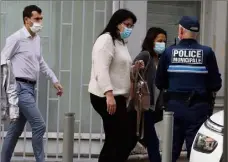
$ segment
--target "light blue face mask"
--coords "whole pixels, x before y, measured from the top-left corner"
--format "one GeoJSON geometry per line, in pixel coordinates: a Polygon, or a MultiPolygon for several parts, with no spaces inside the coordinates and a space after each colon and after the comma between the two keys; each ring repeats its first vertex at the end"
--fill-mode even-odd
{"type": "Polygon", "coordinates": [[[122,39],[126,39],[127,38],[131,35],[132,31],[132,28],[130,28],[124,27],[124,31],[119,33],[121,34],[120,35],[122,39]]]}
{"type": "Polygon", "coordinates": [[[154,53],[161,54],[163,53],[165,49],[165,45],[167,45],[163,42],[155,42],[154,50],[156,52],[154,53]]]}

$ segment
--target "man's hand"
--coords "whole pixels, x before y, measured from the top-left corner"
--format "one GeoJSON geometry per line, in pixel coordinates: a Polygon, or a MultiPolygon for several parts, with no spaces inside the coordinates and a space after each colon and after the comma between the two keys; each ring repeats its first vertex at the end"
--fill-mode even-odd
{"type": "Polygon", "coordinates": [[[57,82],[58,83],[54,83],[54,87],[57,91],[57,96],[62,96],[63,92],[63,88],[61,84],[57,82]]]}

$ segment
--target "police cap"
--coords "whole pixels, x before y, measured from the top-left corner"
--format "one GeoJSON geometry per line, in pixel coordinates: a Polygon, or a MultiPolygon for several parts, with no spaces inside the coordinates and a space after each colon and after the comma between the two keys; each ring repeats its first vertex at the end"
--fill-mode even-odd
{"type": "Polygon", "coordinates": [[[191,16],[183,16],[179,22],[180,25],[186,29],[193,32],[199,32],[200,28],[200,25],[198,20],[197,17],[191,16]]]}

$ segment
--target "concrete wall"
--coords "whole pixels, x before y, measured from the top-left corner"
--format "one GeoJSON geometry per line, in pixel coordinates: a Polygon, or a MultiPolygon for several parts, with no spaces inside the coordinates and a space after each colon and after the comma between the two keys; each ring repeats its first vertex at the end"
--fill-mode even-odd
{"type": "Polygon", "coordinates": [[[135,26],[132,34],[130,38],[129,39],[128,45],[129,51],[133,59],[138,53],[139,53],[141,49],[141,45],[146,33],[147,21],[147,1],[143,1],[143,0],[141,1],[128,1],[124,2],[123,7],[126,8],[127,8],[134,12],[134,13],[137,17],[137,22],[135,26]]]}
{"type": "MultiPolygon", "coordinates": [[[[226,18],[227,12],[227,1],[214,1],[208,0],[210,1],[204,1],[202,14],[203,20],[202,18],[203,24],[202,28],[203,30],[203,37],[202,42],[203,44],[211,46],[215,52],[220,72],[222,76],[223,81],[223,85],[224,85],[225,61],[225,50],[226,42],[225,44],[226,34],[226,28],[227,16],[226,18]]],[[[216,102],[219,107],[223,107],[224,99],[224,86],[223,86],[219,92],[218,92],[217,96],[217,100],[216,102]]]]}
{"type": "MultiPolygon", "coordinates": [[[[215,22],[215,28],[214,32],[215,40],[215,52],[216,54],[219,67],[222,74],[223,84],[224,86],[224,82],[225,64],[225,49],[227,44],[226,43],[226,28],[227,16],[226,18],[227,12],[227,1],[218,1],[216,2],[217,3],[213,2],[214,6],[215,9],[216,7],[215,22]]],[[[224,96],[224,87],[223,87],[218,94],[218,96],[224,96]]]]}

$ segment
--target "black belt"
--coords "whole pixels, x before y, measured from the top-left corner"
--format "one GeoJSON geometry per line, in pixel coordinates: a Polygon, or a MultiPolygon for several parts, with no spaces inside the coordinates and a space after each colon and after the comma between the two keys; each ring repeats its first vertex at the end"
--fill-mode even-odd
{"type": "Polygon", "coordinates": [[[22,82],[34,85],[36,84],[36,81],[32,81],[22,78],[17,78],[16,76],[16,81],[22,82]]]}
{"type": "Polygon", "coordinates": [[[185,101],[190,99],[190,98],[194,101],[208,101],[209,97],[209,96],[205,94],[206,95],[201,95],[196,93],[196,94],[187,93],[177,92],[168,92],[168,99],[171,100],[185,100],[185,101]]]}

